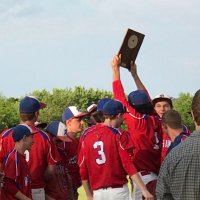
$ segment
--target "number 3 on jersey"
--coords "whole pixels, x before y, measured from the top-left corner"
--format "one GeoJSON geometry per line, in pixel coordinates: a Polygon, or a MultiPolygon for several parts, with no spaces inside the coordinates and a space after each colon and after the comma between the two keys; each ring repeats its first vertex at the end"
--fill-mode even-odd
{"type": "Polygon", "coordinates": [[[98,141],[94,143],[93,146],[94,149],[99,149],[98,152],[98,153],[100,157],[96,159],[96,163],[100,165],[100,164],[104,164],[106,161],[106,157],[104,151],[104,145],[102,141],[98,141]]]}

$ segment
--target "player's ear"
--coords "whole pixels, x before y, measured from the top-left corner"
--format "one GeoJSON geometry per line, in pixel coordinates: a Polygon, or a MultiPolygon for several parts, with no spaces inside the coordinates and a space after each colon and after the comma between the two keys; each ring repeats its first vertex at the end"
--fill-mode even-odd
{"type": "Polygon", "coordinates": [[[22,139],[24,141],[26,141],[26,135],[24,135],[22,139]]]}
{"type": "Polygon", "coordinates": [[[163,129],[167,129],[167,127],[166,123],[162,122],[162,127],[163,129]]]}
{"type": "Polygon", "coordinates": [[[195,121],[194,114],[192,110],[191,111],[192,120],[195,121]]]}
{"type": "Polygon", "coordinates": [[[36,111],[35,114],[36,120],[39,116],[39,111],[36,111]]]}

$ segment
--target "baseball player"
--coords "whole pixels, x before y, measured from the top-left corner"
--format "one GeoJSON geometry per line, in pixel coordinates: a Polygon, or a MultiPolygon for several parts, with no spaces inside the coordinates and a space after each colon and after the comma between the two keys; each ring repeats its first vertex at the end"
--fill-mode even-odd
{"type": "Polygon", "coordinates": [[[72,191],[72,187],[71,178],[69,175],[67,168],[67,158],[65,150],[65,143],[68,139],[66,136],[66,127],[62,122],[58,121],[51,121],[53,122],[49,123],[46,129],[47,133],[51,134],[52,139],[56,145],[56,146],[61,157],[61,161],[58,162],[56,166],[56,176],[53,177],[48,180],[46,180],[46,184],[45,191],[46,197],[48,196],[50,200],[53,198],[53,199],[66,200],[75,200],[74,194],[72,191]]]}
{"type": "Polygon", "coordinates": [[[12,200],[17,199],[30,200],[32,199],[31,190],[31,180],[28,163],[25,159],[24,154],[26,150],[30,150],[34,142],[33,137],[34,132],[33,131],[30,127],[25,124],[21,124],[16,126],[13,128],[12,136],[15,143],[14,149],[11,151],[5,159],[3,165],[4,174],[5,174],[4,182],[0,196],[0,200],[12,200]]]}
{"type": "MultiPolygon", "coordinates": [[[[121,57],[117,55],[112,59],[113,83],[113,90],[114,98],[121,101],[123,105],[127,108],[128,113],[124,113],[124,119],[134,145],[134,149],[133,153],[134,155],[133,162],[140,174],[144,183],[146,184],[150,192],[155,195],[155,191],[157,176],[159,172],[161,160],[162,138],[162,129],[161,124],[159,120],[157,120],[157,116],[154,112],[153,106],[146,90],[142,90],[145,88],[137,74],[136,65],[131,64],[131,74],[133,77],[138,90],[131,92],[128,96],[128,101],[126,97],[120,78],[120,67],[121,57]]],[[[142,200],[142,194],[139,188],[134,184],[133,199],[142,200]]]]}
{"type": "MultiPolygon", "coordinates": [[[[32,147],[30,151],[25,151],[26,157],[26,161],[27,159],[30,169],[31,177],[32,196],[33,200],[45,200],[45,194],[44,190],[45,184],[44,173],[47,176],[53,176],[55,171],[55,167],[56,163],[60,160],[60,156],[55,145],[48,135],[48,134],[41,130],[35,127],[34,124],[36,122],[39,115],[39,110],[45,107],[45,103],[39,102],[35,97],[27,96],[21,100],[19,108],[20,114],[21,124],[27,124],[33,131],[39,133],[34,135],[35,142],[32,147]],[[52,174],[45,173],[47,169],[52,174]]],[[[13,128],[9,128],[11,129],[5,130],[1,136],[0,145],[1,145],[0,154],[0,161],[1,163],[4,159],[13,148],[14,146],[14,142],[12,136],[13,128]]]]}
{"type": "MultiPolygon", "coordinates": [[[[152,101],[155,110],[159,116],[158,117],[160,121],[162,117],[165,112],[169,110],[173,109],[172,98],[170,96],[163,94],[157,94],[152,101]]],[[[166,155],[168,151],[168,149],[171,143],[171,139],[170,139],[169,135],[164,133],[163,136],[162,156],[162,161],[164,160],[166,155]]],[[[183,124],[182,125],[182,131],[190,135],[190,132],[188,128],[183,124]]]]}
{"type": "Polygon", "coordinates": [[[103,98],[99,100],[97,104],[93,104],[88,107],[87,110],[86,121],[88,125],[88,127],[97,124],[95,123],[100,123],[104,121],[103,112],[102,114],[103,106],[104,104],[110,100],[112,99],[109,98],[103,98]]]}
{"type": "Polygon", "coordinates": [[[122,104],[119,101],[111,100],[105,104],[103,108],[103,112],[105,119],[104,123],[99,123],[85,130],[82,136],[83,136],[82,146],[79,155],[79,160],[80,172],[83,184],[88,200],[101,200],[105,199],[114,200],[129,200],[129,194],[127,184],[127,174],[137,183],[146,199],[153,199],[153,197],[147,190],[144,184],[137,173],[137,171],[132,162],[131,157],[133,145],[131,141],[127,132],[120,130],[115,127],[119,127],[123,122],[123,115],[125,110],[122,104]]]}
{"type": "Polygon", "coordinates": [[[175,147],[180,143],[186,139],[189,135],[187,132],[183,132],[181,116],[177,111],[173,110],[169,110],[165,112],[162,117],[162,125],[164,134],[167,134],[172,142],[171,143],[168,149],[167,154],[175,147]]]}
{"type": "Polygon", "coordinates": [[[97,105],[95,104],[91,104],[91,105],[87,107],[86,112],[87,110],[86,121],[88,127],[93,125],[96,124],[96,118],[95,120],[94,116],[97,111],[97,105]]]}
{"type": "Polygon", "coordinates": [[[87,115],[87,113],[80,112],[75,106],[68,106],[64,111],[62,115],[62,120],[65,124],[67,128],[66,137],[69,139],[63,144],[65,144],[65,148],[67,165],[68,172],[72,179],[72,185],[74,193],[75,199],[78,199],[78,191],[77,193],[78,188],[82,185],[80,176],[79,171],[79,167],[77,163],[77,156],[78,152],[79,140],[77,139],[77,135],[83,128],[84,120],[83,122],[83,117],[87,115]]]}

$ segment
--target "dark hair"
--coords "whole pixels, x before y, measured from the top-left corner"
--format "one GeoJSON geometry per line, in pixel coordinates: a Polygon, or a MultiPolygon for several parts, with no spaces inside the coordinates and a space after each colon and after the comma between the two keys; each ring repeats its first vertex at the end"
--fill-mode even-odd
{"type": "Polygon", "coordinates": [[[192,106],[191,108],[193,113],[194,119],[194,120],[199,127],[200,123],[200,88],[195,94],[192,101],[192,106]]]}
{"type": "Polygon", "coordinates": [[[35,112],[33,113],[24,113],[20,112],[20,119],[23,121],[29,121],[34,119],[35,118],[36,120],[36,113],[35,112]]]}
{"type": "Polygon", "coordinates": [[[173,129],[177,129],[182,128],[182,124],[181,126],[182,123],[181,116],[177,111],[173,110],[169,110],[165,112],[162,117],[162,123],[164,123],[169,126],[169,127],[173,129]]]}
{"type": "Polygon", "coordinates": [[[131,105],[136,111],[142,114],[152,114],[154,110],[154,108],[151,102],[150,102],[146,104],[136,105],[131,105]]]}
{"type": "Polygon", "coordinates": [[[100,111],[96,111],[92,113],[87,115],[86,117],[86,121],[88,125],[89,126],[97,124],[95,123],[100,123],[104,122],[105,119],[102,112],[100,111]]]}

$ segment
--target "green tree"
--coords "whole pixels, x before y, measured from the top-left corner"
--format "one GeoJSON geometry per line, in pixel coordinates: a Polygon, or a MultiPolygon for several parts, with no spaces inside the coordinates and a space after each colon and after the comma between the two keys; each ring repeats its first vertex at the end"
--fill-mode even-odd
{"type": "Polygon", "coordinates": [[[9,98],[7,99],[6,97],[0,96],[0,131],[1,131],[7,128],[11,127],[15,124],[19,123],[19,118],[18,105],[19,107],[18,99],[13,98],[9,98]]]}
{"type": "MultiPolygon", "coordinates": [[[[58,89],[53,89],[51,93],[45,90],[38,91],[38,90],[32,92],[30,95],[36,96],[39,100],[45,102],[48,107],[40,111],[40,115],[39,122],[49,122],[53,120],[61,120],[61,116],[65,108],[73,105],[78,107],[81,111],[85,112],[87,107],[92,104],[98,102],[98,100],[106,97],[113,98],[112,92],[108,91],[96,89],[91,88],[87,89],[81,86],[78,86],[74,88],[58,89]]],[[[7,98],[1,95],[0,96],[0,129],[1,131],[15,124],[19,123],[19,111],[18,113],[19,106],[19,102],[22,98],[7,98]]],[[[191,115],[189,113],[191,109],[192,96],[188,93],[181,93],[178,98],[173,101],[174,109],[180,112],[183,120],[185,124],[189,127],[191,131],[194,129],[194,125],[192,121],[191,115]]]]}
{"type": "Polygon", "coordinates": [[[191,113],[190,115],[191,107],[192,99],[193,97],[188,93],[180,93],[179,97],[173,101],[174,109],[176,110],[180,113],[184,123],[185,123],[188,127],[192,132],[194,129],[194,124],[192,120],[191,113]]]}
{"type": "Polygon", "coordinates": [[[47,108],[44,109],[40,111],[40,119],[38,119],[42,122],[49,122],[53,120],[61,120],[61,116],[65,108],[69,106],[77,106],[81,111],[85,112],[87,107],[93,103],[97,103],[99,99],[104,98],[106,97],[111,98],[113,97],[112,93],[104,90],[94,89],[91,88],[87,89],[83,88],[85,87],[78,86],[73,89],[69,88],[63,89],[53,89],[52,93],[45,91],[47,90],[38,91],[34,91],[31,95],[35,96],[36,97],[41,101],[45,102],[47,104],[47,108]]]}

